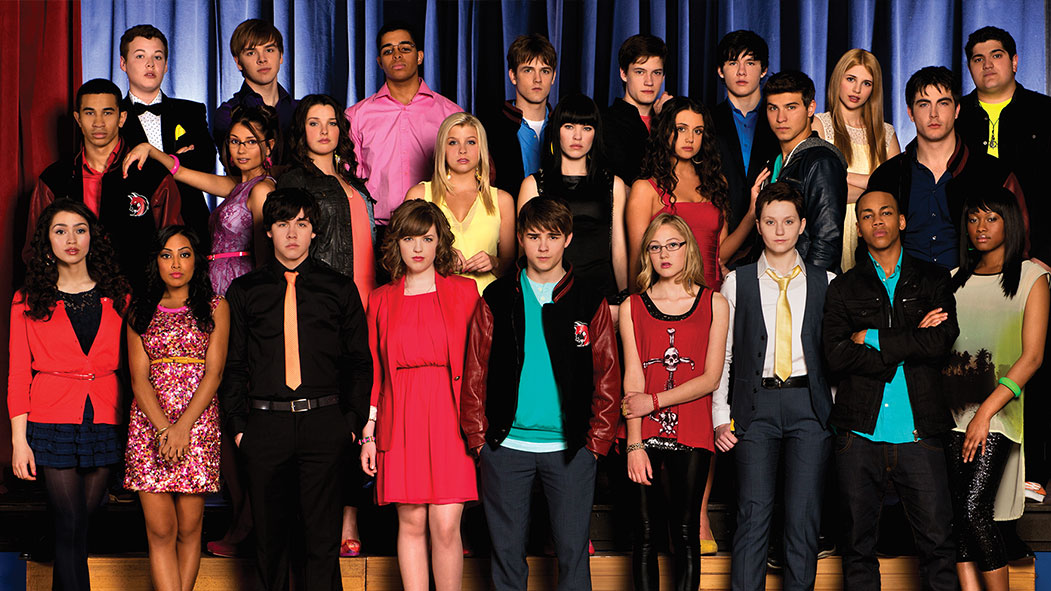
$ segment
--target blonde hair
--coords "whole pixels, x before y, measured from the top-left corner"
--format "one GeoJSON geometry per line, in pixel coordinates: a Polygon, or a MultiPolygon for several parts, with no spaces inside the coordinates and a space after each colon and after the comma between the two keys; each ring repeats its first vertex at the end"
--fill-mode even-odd
{"type": "Polygon", "coordinates": [[[481,199],[487,213],[491,215],[496,212],[496,204],[491,194],[489,153],[486,133],[479,119],[473,115],[465,112],[449,115],[442,123],[438,132],[435,147],[434,168],[431,191],[433,202],[439,205],[443,202],[447,193],[451,192],[452,188],[448,176],[448,164],[444,155],[449,136],[453,127],[466,126],[475,128],[479,144],[479,162],[475,174],[481,199]]]}
{"type": "Polygon", "coordinates": [[[690,227],[680,216],[669,213],[660,213],[652,220],[646,230],[642,239],[642,247],[640,257],[641,269],[636,281],[640,292],[645,291],[657,282],[658,276],[653,266],[647,246],[654,239],[654,235],[661,226],[668,225],[682,236],[685,242],[685,263],[683,269],[674,281],[679,284],[691,295],[695,295],[694,286],[707,287],[704,275],[704,264],[700,253],[698,244],[690,227]]]}
{"type": "Polygon", "coordinates": [[[833,138],[828,138],[844,155],[849,163],[853,158],[853,147],[850,141],[845,122],[840,114],[840,105],[839,96],[840,84],[849,69],[858,65],[865,67],[872,77],[872,91],[868,99],[861,109],[864,130],[868,141],[870,171],[887,160],[886,138],[883,114],[883,91],[882,72],[879,62],[873,54],[863,49],[853,49],[846,52],[838,61],[831,75],[827,90],[827,103],[833,126],[833,138]]]}

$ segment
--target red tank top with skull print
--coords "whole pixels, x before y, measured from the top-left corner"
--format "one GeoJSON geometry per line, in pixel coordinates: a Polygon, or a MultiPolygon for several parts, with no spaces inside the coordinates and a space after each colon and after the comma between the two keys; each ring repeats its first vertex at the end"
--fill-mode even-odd
{"type": "MultiPolygon", "coordinates": [[[[712,290],[705,288],[700,290],[690,310],[682,315],[671,315],[661,312],[645,293],[631,296],[631,313],[637,350],[643,366],[646,393],[669,390],[703,374],[712,319],[712,290]]],[[[684,403],[663,408],[642,419],[642,440],[646,441],[655,438],[674,441],[681,446],[714,450],[711,396],[706,393],[703,397],[684,403]]]]}

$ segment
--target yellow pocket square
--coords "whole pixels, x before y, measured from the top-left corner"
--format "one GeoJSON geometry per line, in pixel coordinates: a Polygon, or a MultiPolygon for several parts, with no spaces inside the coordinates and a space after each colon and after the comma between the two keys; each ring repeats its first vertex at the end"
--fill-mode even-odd
{"type": "Polygon", "coordinates": [[[175,140],[177,141],[182,136],[186,134],[186,130],[180,125],[182,124],[177,124],[176,128],[175,129],[175,140]]]}

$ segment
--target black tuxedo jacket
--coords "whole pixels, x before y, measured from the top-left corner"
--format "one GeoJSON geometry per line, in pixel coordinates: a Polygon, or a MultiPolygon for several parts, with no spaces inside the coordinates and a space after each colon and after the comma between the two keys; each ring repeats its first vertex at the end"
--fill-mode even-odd
{"type": "MultiPolygon", "coordinates": [[[[164,110],[161,116],[163,152],[174,155],[181,148],[193,146],[191,150],[178,154],[180,165],[195,170],[212,173],[215,168],[216,148],[207,123],[205,106],[201,103],[168,97],[162,93],[162,103],[164,110]]],[[[203,193],[199,190],[182,183],[177,183],[181,200],[181,215],[184,223],[196,232],[204,247],[210,252],[210,238],[208,226],[209,209],[203,193]]],[[[121,132],[129,149],[148,140],[137,115],[131,111],[131,96],[126,96],[121,106],[129,113],[121,132]]]]}
{"type": "Polygon", "coordinates": [[[730,232],[734,229],[748,208],[751,188],[767,161],[775,157],[779,149],[779,144],[770,127],[761,103],[747,171],[743,161],[740,142],[729,101],[724,100],[711,109],[721,154],[723,171],[729,186],[731,209],[730,232]]]}

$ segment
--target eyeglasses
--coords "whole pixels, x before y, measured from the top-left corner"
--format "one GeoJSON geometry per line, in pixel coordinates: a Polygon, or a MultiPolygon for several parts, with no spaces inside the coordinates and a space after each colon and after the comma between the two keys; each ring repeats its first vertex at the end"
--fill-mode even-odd
{"type": "Polygon", "coordinates": [[[680,242],[670,242],[663,245],[654,243],[647,246],[647,251],[651,254],[659,254],[662,250],[666,250],[669,252],[673,252],[678,250],[686,244],[685,240],[680,242]]]}
{"type": "MultiPolygon", "coordinates": [[[[415,49],[415,44],[410,42],[401,42],[396,47],[401,54],[407,54],[412,53],[415,49]]],[[[380,52],[382,56],[387,57],[391,56],[394,52],[396,46],[388,45],[382,48],[380,52]]]]}
{"type": "Polygon", "coordinates": [[[243,145],[247,148],[255,148],[259,143],[257,139],[251,138],[243,141],[236,138],[228,138],[228,144],[233,150],[243,145]]]}

